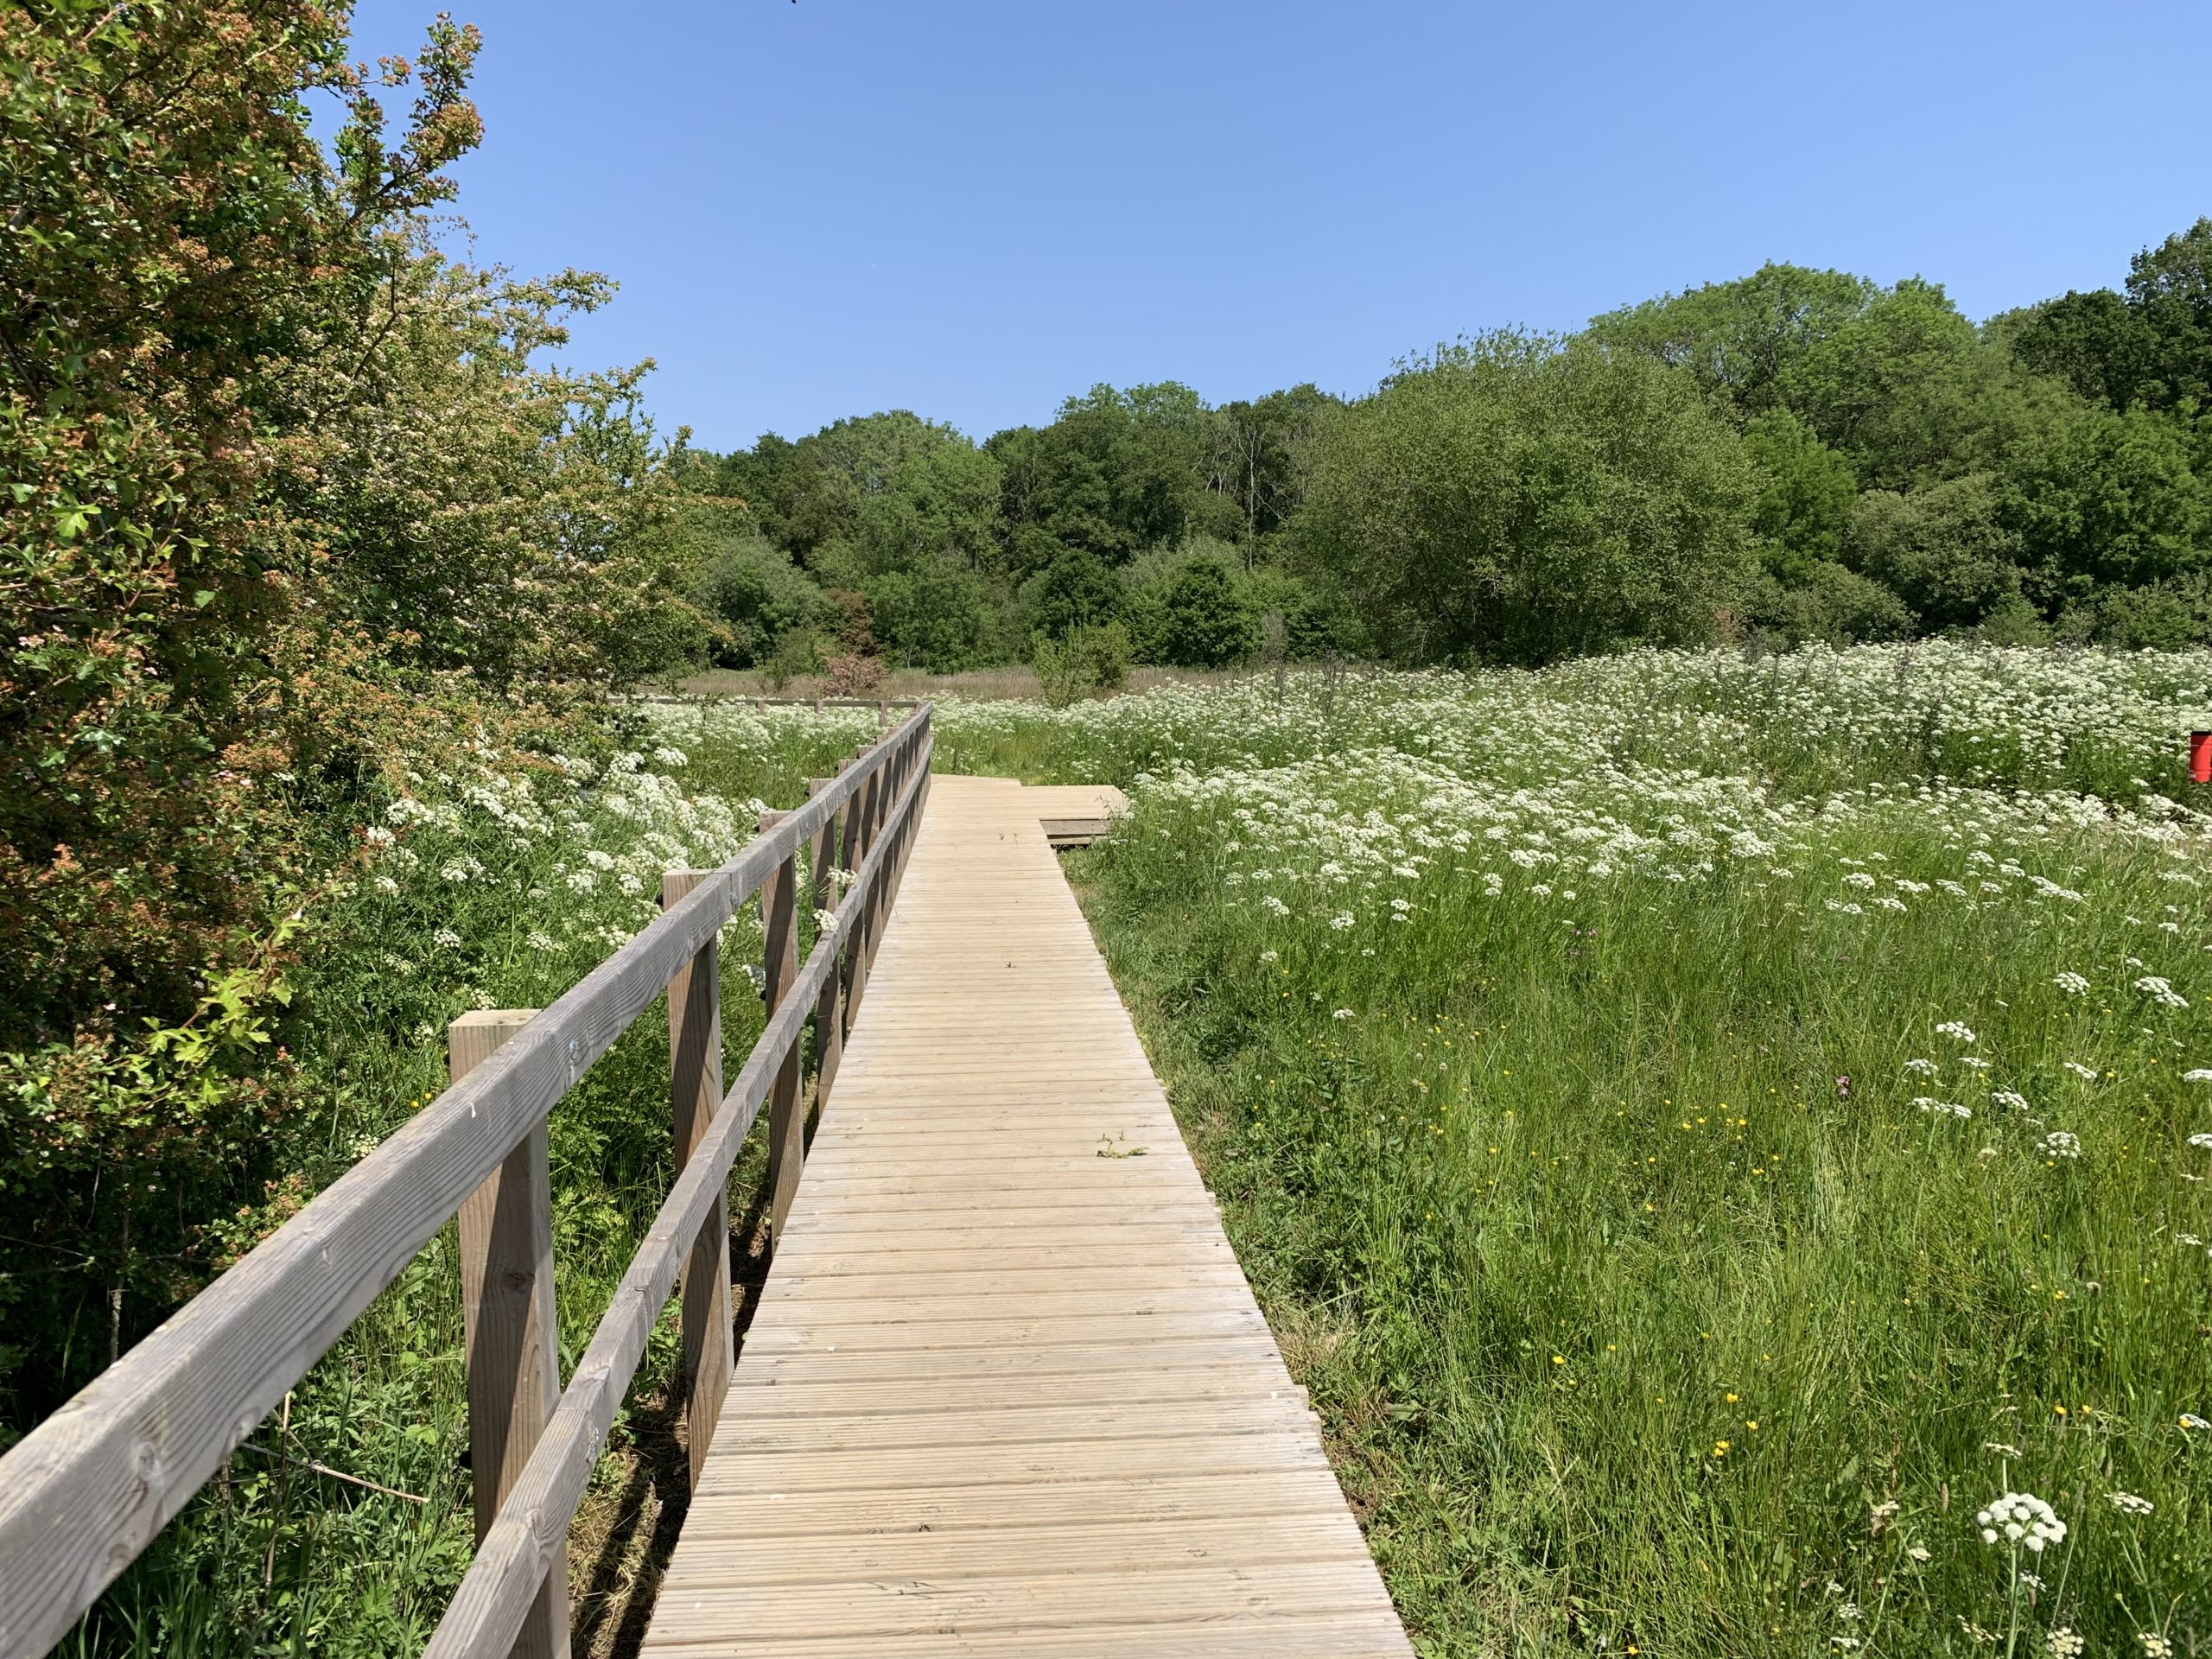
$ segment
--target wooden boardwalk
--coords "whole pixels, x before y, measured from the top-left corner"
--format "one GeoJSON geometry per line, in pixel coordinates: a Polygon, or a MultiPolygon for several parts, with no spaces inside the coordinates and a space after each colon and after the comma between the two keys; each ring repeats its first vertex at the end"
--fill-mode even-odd
{"type": "Polygon", "coordinates": [[[1323,1453],[1316,1423],[1285,1369],[1046,836],[1094,815],[1096,794],[1030,790],[1001,779],[934,779],[913,853],[658,1603],[645,1651],[661,1659],[734,1656],[1267,1656],[1268,1659],[1408,1659],[1411,1649],[1323,1453]]]}

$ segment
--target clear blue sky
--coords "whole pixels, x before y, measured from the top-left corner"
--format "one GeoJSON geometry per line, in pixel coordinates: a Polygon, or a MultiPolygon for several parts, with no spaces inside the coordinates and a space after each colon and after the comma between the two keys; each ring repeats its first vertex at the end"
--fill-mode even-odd
{"type": "Polygon", "coordinates": [[[657,359],[650,407],[719,449],[880,409],[906,407],[976,434],[1049,417],[1062,397],[1095,384],[1182,379],[1217,403],[1309,379],[1343,393],[1367,390],[1407,350],[1503,322],[1568,328],[1612,306],[1783,260],[1940,281],[1975,318],[2071,288],[2118,283],[2133,251],[2212,212],[2212,161],[2201,127],[2212,57],[2212,5],[2174,3],[1755,4],[1465,4],[927,0],[362,0],[356,55],[412,50],[434,3],[485,31],[477,88],[487,142],[455,170],[479,257],[532,274],[573,264],[616,276],[620,298],[576,330],[577,363],[657,359]]]}

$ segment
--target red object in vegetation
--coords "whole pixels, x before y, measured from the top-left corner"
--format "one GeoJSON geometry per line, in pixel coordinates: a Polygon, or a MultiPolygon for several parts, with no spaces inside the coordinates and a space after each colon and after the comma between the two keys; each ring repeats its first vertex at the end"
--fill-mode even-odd
{"type": "Polygon", "coordinates": [[[2190,768],[2192,779],[2199,784],[2212,783],[2212,732],[2195,731],[2190,734],[2190,768]]]}

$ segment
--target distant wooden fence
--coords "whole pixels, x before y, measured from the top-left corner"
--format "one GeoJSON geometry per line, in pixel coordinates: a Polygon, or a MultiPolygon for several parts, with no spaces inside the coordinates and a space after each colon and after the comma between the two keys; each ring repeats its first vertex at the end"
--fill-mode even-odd
{"type": "Polygon", "coordinates": [[[760,836],[720,870],[670,874],[659,917],[545,1011],[463,1015],[448,1037],[452,1087],[0,1459],[0,1656],[34,1659],[51,1648],[449,1217],[460,1218],[478,1551],[427,1651],[441,1659],[567,1655],[567,1530],[655,1322],[679,1281],[689,1454],[696,1479],[734,1366],[725,1185],[734,1160],[765,1100],[769,1103],[771,1236],[787,1214],[803,1153],[800,1033],[810,1018],[817,1034],[817,1098],[829,1091],[927,791],[931,710],[925,703],[792,812],[765,815],[760,836]],[[558,1389],[546,1120],[550,1109],[664,988],[668,994],[677,1179],[564,1391],[558,1389]],[[725,1093],[721,1084],[718,931],[757,890],[761,893],[768,1025],[725,1093]],[[798,907],[835,912],[799,963],[798,907]]]}

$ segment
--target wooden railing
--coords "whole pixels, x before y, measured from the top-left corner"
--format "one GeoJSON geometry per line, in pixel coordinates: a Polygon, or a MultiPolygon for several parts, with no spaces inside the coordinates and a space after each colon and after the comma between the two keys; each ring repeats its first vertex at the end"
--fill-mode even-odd
{"type": "Polygon", "coordinates": [[[567,1655],[565,1536],[652,1328],[679,1281],[689,1452],[696,1480],[734,1366],[726,1187],[733,1161],[765,1101],[768,1103],[772,1237],[787,1216],[803,1154],[802,1030],[815,1024],[817,1101],[828,1093],[927,792],[931,713],[925,703],[792,812],[764,816],[761,835],[717,871],[671,873],[664,884],[664,913],[547,1009],[465,1015],[448,1035],[452,1087],[0,1459],[0,1659],[44,1655],[449,1217],[460,1217],[478,1551],[427,1651],[443,1659],[567,1655]],[[668,992],[677,1179],[564,1391],[558,1389],[546,1120],[551,1109],[664,989],[668,992]],[[717,938],[721,927],[757,890],[762,894],[767,1026],[726,1092],[722,1090],[717,938]],[[798,905],[835,912],[798,962],[798,905]]]}

